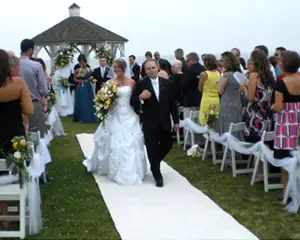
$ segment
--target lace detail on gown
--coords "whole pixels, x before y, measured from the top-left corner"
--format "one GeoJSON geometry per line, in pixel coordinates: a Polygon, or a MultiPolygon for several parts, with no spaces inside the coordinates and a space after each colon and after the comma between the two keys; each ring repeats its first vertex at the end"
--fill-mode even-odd
{"type": "Polygon", "coordinates": [[[106,175],[111,179],[122,185],[133,185],[142,183],[147,171],[147,164],[144,149],[144,139],[140,124],[139,118],[130,105],[130,100],[132,92],[132,88],[128,86],[122,86],[117,89],[118,98],[116,106],[109,112],[107,120],[104,127],[100,125],[94,135],[94,140],[95,146],[93,154],[91,158],[84,161],[84,165],[88,168],[86,169],[99,175],[106,175]]]}

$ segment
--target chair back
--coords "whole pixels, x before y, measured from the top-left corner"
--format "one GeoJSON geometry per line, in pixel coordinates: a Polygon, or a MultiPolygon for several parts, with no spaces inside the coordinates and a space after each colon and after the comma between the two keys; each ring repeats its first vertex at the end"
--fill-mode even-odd
{"type": "Polygon", "coordinates": [[[245,130],[245,126],[246,128],[245,122],[242,122],[238,123],[231,123],[229,129],[229,134],[236,132],[246,131],[245,130]]]}

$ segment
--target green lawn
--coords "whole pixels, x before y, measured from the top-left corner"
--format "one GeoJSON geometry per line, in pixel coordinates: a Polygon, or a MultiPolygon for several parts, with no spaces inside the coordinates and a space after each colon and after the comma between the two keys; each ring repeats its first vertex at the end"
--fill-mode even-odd
{"type": "MultiPolygon", "coordinates": [[[[31,237],[30,239],[101,239],[105,240],[114,239],[120,239],[109,213],[91,174],[87,173],[82,164],[83,156],[76,138],[76,133],[95,132],[96,125],[73,124],[71,118],[63,118],[64,127],[69,136],[55,138],[51,144],[51,151],[53,161],[49,167],[49,174],[56,177],[54,181],[45,185],[41,185],[44,223],[44,228],[38,236],[31,237]]],[[[196,187],[206,194],[247,228],[261,239],[300,239],[300,216],[296,214],[290,214],[283,210],[279,199],[280,191],[272,191],[268,193],[264,193],[262,185],[250,186],[249,176],[242,175],[233,180],[230,169],[220,173],[219,166],[207,161],[202,161],[197,158],[187,158],[179,148],[175,147],[167,158],[168,163],[190,181],[196,187]]]]}

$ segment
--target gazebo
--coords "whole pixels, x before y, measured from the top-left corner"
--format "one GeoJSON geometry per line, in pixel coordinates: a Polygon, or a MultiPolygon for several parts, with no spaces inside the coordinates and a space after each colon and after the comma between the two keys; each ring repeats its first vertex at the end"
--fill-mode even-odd
{"type": "Polygon", "coordinates": [[[129,40],[102,27],[80,16],[80,7],[75,3],[69,7],[69,17],[45,31],[39,34],[32,39],[35,43],[35,55],[37,56],[41,49],[45,50],[49,56],[51,60],[51,67],[55,66],[54,65],[54,59],[59,49],[67,47],[70,43],[74,43],[78,46],[75,47],[78,52],[85,54],[88,59],[90,53],[95,49],[105,45],[109,46],[112,56],[115,57],[118,49],[119,49],[121,57],[125,55],[125,43],[129,40]],[[81,49],[78,47],[79,45],[81,49]]]}

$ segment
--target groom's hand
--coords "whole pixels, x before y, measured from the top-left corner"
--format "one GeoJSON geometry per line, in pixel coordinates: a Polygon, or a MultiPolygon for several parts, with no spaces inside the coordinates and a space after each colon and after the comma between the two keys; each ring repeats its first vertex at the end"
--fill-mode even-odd
{"type": "Polygon", "coordinates": [[[174,128],[176,132],[180,131],[180,125],[178,124],[174,124],[174,128]]]}
{"type": "Polygon", "coordinates": [[[143,90],[143,91],[139,96],[140,99],[142,100],[149,99],[151,97],[151,93],[147,90],[143,90]]]}

